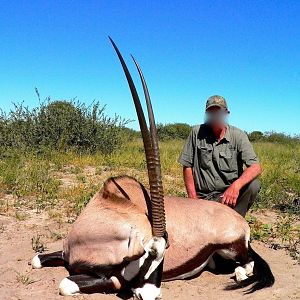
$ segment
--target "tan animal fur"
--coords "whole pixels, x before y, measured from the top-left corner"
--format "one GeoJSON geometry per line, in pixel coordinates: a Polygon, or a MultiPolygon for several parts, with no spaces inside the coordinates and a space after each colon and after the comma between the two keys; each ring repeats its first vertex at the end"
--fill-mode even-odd
{"type": "MultiPolygon", "coordinates": [[[[126,260],[135,260],[144,253],[144,249],[139,240],[145,245],[152,237],[151,230],[145,198],[141,185],[134,179],[127,177],[120,177],[115,179],[107,181],[104,186],[91,200],[75,222],[64,244],[64,257],[71,265],[78,261],[85,261],[97,265],[106,265],[119,264],[126,260]],[[135,238],[138,233],[138,240],[131,243],[132,247],[128,247],[133,238],[132,231],[135,238]]],[[[165,204],[167,219],[167,229],[169,236],[170,246],[165,255],[164,270],[164,279],[170,279],[191,271],[195,268],[195,263],[200,264],[204,262],[215,252],[227,248],[229,244],[242,239],[246,245],[250,230],[246,221],[231,208],[218,203],[202,200],[196,200],[185,198],[165,196],[165,204]],[[197,256],[202,253],[201,257],[197,256]],[[210,245],[209,249],[205,250],[210,245]]]]}

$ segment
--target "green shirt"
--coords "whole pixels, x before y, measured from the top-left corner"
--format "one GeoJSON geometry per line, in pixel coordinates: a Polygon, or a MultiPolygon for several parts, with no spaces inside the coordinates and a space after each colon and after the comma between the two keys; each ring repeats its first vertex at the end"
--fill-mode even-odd
{"type": "Polygon", "coordinates": [[[249,166],[259,162],[258,158],[254,151],[246,133],[234,126],[228,125],[226,131],[224,138],[218,142],[210,127],[205,124],[193,127],[180,156],[178,162],[184,166],[192,167],[196,190],[198,196],[204,196],[215,191],[222,192],[242,174],[244,165],[249,166]]]}

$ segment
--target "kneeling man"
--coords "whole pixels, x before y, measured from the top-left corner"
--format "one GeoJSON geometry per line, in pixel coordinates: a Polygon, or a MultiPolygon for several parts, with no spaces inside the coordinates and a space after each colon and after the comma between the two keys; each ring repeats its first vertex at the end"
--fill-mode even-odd
{"type": "Polygon", "coordinates": [[[180,156],[179,161],[183,166],[183,170],[184,180],[187,192],[189,198],[196,198],[221,202],[222,204],[230,206],[243,216],[244,216],[257,197],[260,189],[260,183],[257,178],[262,172],[258,158],[245,132],[233,126],[227,124],[226,119],[229,114],[227,104],[224,98],[216,95],[209,98],[206,103],[206,119],[204,124],[193,127],[180,156]]]}

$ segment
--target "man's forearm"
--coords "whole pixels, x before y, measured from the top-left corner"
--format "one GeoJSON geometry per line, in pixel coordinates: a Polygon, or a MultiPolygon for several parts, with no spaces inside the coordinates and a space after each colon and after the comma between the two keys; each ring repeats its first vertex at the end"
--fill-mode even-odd
{"type": "Polygon", "coordinates": [[[183,172],[184,182],[186,187],[187,193],[189,198],[197,198],[197,197],[194,180],[192,168],[188,167],[183,167],[183,172]]]}
{"type": "Polygon", "coordinates": [[[238,185],[240,189],[241,188],[244,187],[244,186],[253,180],[262,173],[262,169],[260,164],[254,164],[252,165],[246,169],[244,171],[242,174],[234,183],[238,185]]]}

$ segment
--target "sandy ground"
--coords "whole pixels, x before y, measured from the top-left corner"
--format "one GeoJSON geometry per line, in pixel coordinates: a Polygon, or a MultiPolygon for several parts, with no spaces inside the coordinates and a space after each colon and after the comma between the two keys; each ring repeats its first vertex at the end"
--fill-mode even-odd
{"type": "MultiPolygon", "coordinates": [[[[51,232],[63,234],[67,232],[69,225],[67,224],[61,225],[48,218],[46,213],[36,214],[32,212],[29,218],[23,221],[18,221],[14,217],[0,216],[0,300],[29,299],[57,299],[61,300],[64,298],[58,295],[58,286],[60,281],[67,275],[67,271],[63,268],[47,268],[39,270],[32,270],[28,263],[34,255],[31,243],[31,238],[39,234],[49,251],[60,250],[62,246],[62,239],[55,241],[51,232]]],[[[188,281],[178,281],[163,283],[163,299],[216,299],[220,300],[245,299],[300,299],[300,267],[286,254],[284,250],[272,250],[265,245],[260,243],[253,243],[253,247],[269,262],[274,274],[276,278],[276,282],[274,286],[254,293],[250,295],[243,295],[243,290],[227,291],[223,290],[228,284],[233,283],[230,274],[220,275],[213,274],[208,271],[204,271],[199,277],[188,281]]],[[[119,299],[116,295],[107,295],[95,294],[93,295],[77,295],[75,299],[119,299]]]]}

